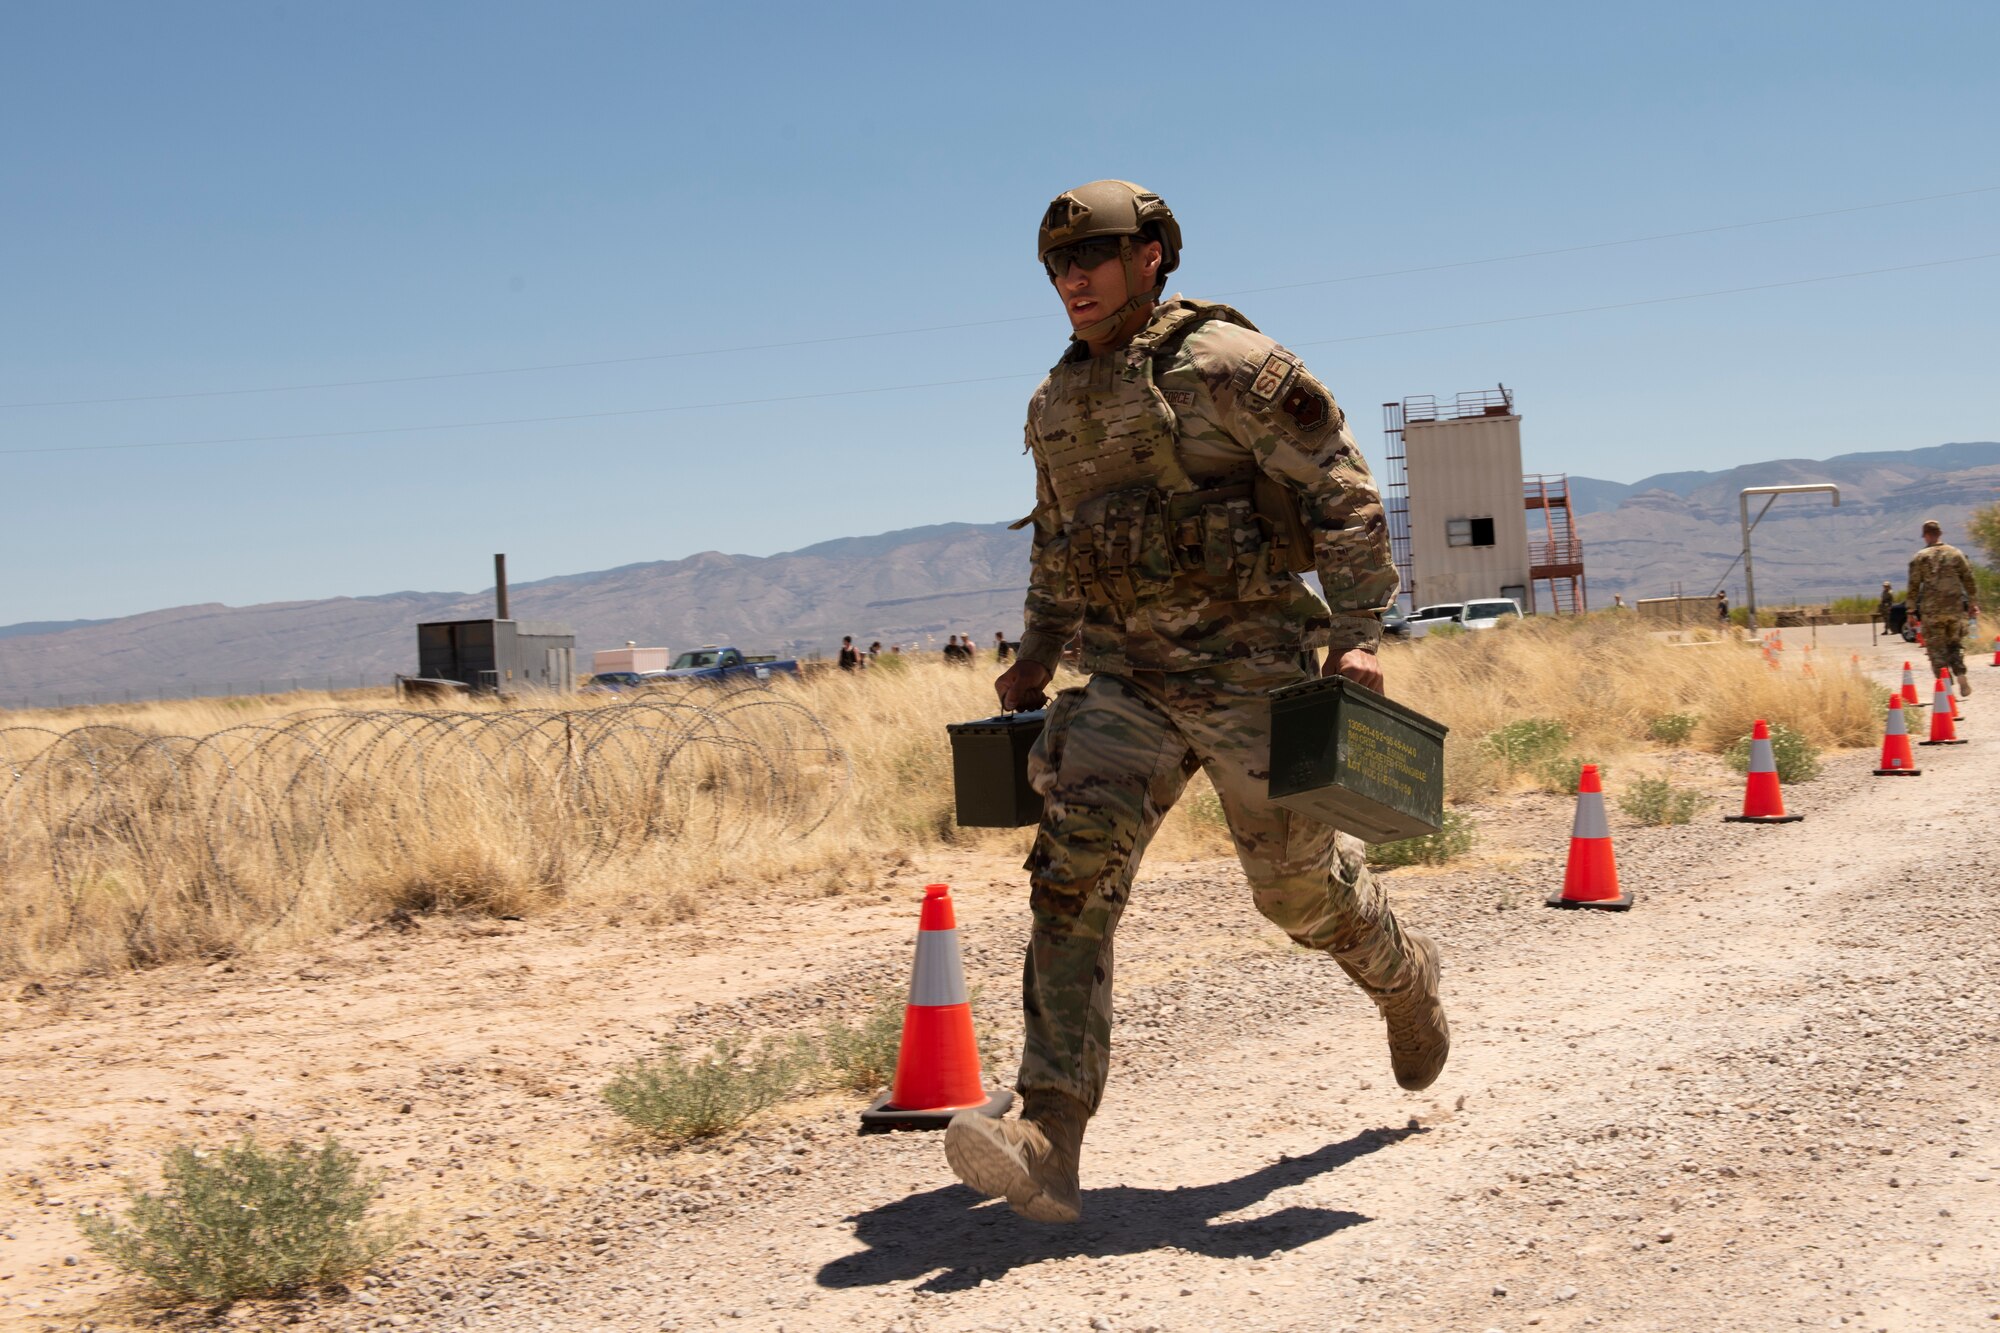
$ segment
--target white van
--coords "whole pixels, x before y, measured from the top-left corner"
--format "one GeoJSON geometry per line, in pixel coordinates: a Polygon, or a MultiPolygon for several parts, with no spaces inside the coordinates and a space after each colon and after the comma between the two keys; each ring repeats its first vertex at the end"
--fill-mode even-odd
{"type": "Polygon", "coordinates": [[[1512,599],[1486,599],[1467,602],[1454,618],[1468,630],[1483,630],[1496,628],[1501,621],[1509,616],[1520,620],[1522,614],[1519,604],[1512,599]]]}

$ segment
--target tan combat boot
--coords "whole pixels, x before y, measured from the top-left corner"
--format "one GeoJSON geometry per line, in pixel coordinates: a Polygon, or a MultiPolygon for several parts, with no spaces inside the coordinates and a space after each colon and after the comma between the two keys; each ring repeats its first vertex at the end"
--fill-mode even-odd
{"type": "Polygon", "coordinates": [[[1969,696],[1972,691],[1968,673],[1961,672],[1954,675],[1958,685],[1959,695],[1962,699],[1969,696]]]}
{"type": "Polygon", "coordinates": [[[962,1182],[985,1195],[1005,1198],[1014,1211],[1037,1222],[1074,1223],[1080,1217],[1081,1203],[1078,1173],[1081,1141],[1089,1112],[1080,1102],[1060,1092],[1037,1090],[1025,1093],[1023,1113],[1019,1120],[998,1120],[970,1110],[953,1116],[945,1135],[946,1160],[962,1182]]]}
{"type": "Polygon", "coordinates": [[[1424,934],[1406,930],[1404,934],[1415,956],[1415,973],[1394,991],[1372,996],[1386,1021],[1393,1069],[1400,1087],[1418,1092],[1434,1082],[1446,1064],[1450,1043],[1449,1028],[1439,995],[1440,949],[1424,934]]]}

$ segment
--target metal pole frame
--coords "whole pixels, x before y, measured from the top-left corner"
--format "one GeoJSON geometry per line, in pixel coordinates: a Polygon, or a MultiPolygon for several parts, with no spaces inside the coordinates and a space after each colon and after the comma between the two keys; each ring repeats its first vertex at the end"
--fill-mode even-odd
{"type": "Polygon", "coordinates": [[[1745,576],[1746,627],[1753,633],[1757,630],[1757,608],[1751,558],[1751,533],[1780,495],[1822,492],[1831,493],[1833,507],[1838,508],[1840,501],[1839,486],[1829,483],[1805,484],[1743,488],[1739,493],[1739,516],[1742,529],[1742,548],[1740,557],[1745,576]],[[1752,520],[1748,514],[1748,500],[1753,493],[1768,496],[1756,519],[1752,520]]]}

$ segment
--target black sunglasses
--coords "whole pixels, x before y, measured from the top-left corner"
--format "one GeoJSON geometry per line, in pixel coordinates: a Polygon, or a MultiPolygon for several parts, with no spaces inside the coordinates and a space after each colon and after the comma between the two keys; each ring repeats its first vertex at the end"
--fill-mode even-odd
{"type": "Polygon", "coordinates": [[[1100,237],[1085,240],[1051,250],[1044,258],[1049,271],[1057,277],[1065,276],[1071,264],[1088,271],[1120,255],[1123,237],[1100,237]]]}

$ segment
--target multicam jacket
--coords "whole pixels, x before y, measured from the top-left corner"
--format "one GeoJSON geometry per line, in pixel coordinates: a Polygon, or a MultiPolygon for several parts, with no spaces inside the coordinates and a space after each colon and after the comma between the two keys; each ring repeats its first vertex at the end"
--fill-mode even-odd
{"type": "Polygon", "coordinates": [[[1967,558],[1955,547],[1941,542],[1918,551],[1909,564],[1907,604],[1920,620],[1963,617],[1967,603],[1977,600],[1977,587],[1967,558]]]}
{"type": "Polygon", "coordinates": [[[1398,587],[1378,491],[1333,396],[1296,358],[1227,306],[1178,298],[1165,302],[1131,344],[1098,358],[1077,342],[1030,399],[1025,436],[1037,473],[1031,577],[1020,657],[1053,668],[1064,643],[1081,628],[1082,665],[1089,671],[1188,670],[1230,661],[1292,657],[1306,647],[1328,646],[1336,653],[1380,644],[1379,612],[1392,603],[1398,587]],[[1311,550],[1288,560],[1273,513],[1275,493],[1295,535],[1302,526],[1311,550]],[[1322,603],[1292,570],[1315,568],[1328,599],[1322,603]]]}

